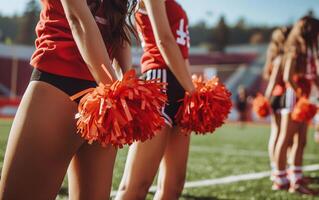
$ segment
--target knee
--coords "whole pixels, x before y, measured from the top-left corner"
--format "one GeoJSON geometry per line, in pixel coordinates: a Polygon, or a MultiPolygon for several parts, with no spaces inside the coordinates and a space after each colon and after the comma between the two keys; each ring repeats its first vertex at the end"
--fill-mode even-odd
{"type": "Polygon", "coordinates": [[[141,180],[137,183],[132,184],[128,183],[125,183],[120,185],[116,199],[129,199],[140,200],[144,200],[146,197],[150,187],[152,183],[152,181],[146,180],[141,180]]]}
{"type": "Polygon", "coordinates": [[[172,181],[167,181],[170,183],[166,184],[159,185],[157,193],[161,198],[159,199],[179,199],[180,195],[181,196],[184,186],[185,180],[185,176],[184,176],[172,181]]]}
{"type": "Polygon", "coordinates": [[[293,138],[291,137],[282,137],[284,138],[279,138],[277,145],[280,147],[278,148],[287,148],[293,144],[293,138]]]}
{"type": "Polygon", "coordinates": [[[307,143],[306,139],[300,139],[299,141],[298,139],[298,144],[301,148],[305,147],[307,143]]]}

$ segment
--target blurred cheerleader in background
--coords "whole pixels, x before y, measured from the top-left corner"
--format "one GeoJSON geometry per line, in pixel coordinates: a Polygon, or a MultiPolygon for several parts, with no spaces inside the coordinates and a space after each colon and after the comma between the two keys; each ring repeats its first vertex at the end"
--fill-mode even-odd
{"type": "MultiPolygon", "coordinates": [[[[284,80],[287,84],[287,87],[285,97],[285,107],[282,112],[281,121],[280,132],[277,144],[275,148],[276,165],[277,169],[273,187],[275,189],[289,189],[290,192],[297,192],[311,195],[315,192],[308,188],[303,178],[302,167],[303,153],[306,143],[308,122],[297,117],[294,117],[296,108],[300,105],[295,105],[301,98],[304,102],[309,96],[312,83],[313,84],[319,85],[319,81],[317,72],[318,62],[318,29],[319,23],[316,19],[309,17],[303,17],[293,27],[288,37],[285,47],[285,53],[284,60],[285,64],[284,71],[284,80]],[[293,159],[289,171],[289,175],[287,172],[287,152],[289,147],[293,142],[293,145],[290,152],[293,159]]],[[[299,109],[301,116],[307,114],[307,111],[316,112],[316,108],[312,109],[306,110],[299,109]]]]}
{"type": "Polygon", "coordinates": [[[246,89],[243,85],[239,85],[237,89],[237,93],[235,103],[238,114],[238,120],[240,124],[240,127],[243,128],[245,127],[245,123],[247,122],[249,117],[248,110],[248,100],[249,98],[246,89]]]}
{"type": "Polygon", "coordinates": [[[268,149],[272,173],[271,179],[274,180],[273,174],[276,168],[275,163],[275,150],[279,135],[280,131],[281,117],[281,112],[284,107],[284,102],[285,84],[283,78],[283,66],[284,48],[285,42],[288,36],[291,29],[286,27],[281,27],[274,30],[269,47],[268,48],[266,61],[264,69],[264,78],[269,81],[266,89],[265,96],[269,103],[272,110],[271,115],[271,132],[268,145],[268,149]]]}

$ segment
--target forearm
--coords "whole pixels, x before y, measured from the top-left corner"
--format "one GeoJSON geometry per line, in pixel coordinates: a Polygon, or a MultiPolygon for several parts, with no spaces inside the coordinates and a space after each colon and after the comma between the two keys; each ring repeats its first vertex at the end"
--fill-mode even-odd
{"type": "Polygon", "coordinates": [[[296,93],[297,91],[298,93],[298,87],[297,83],[293,80],[293,78],[295,71],[295,60],[293,56],[288,56],[288,58],[285,64],[284,77],[284,81],[290,85],[296,93]]]}
{"type": "Polygon", "coordinates": [[[120,70],[124,73],[132,68],[132,60],[131,47],[129,43],[128,42],[124,42],[124,44],[120,47],[118,49],[115,54],[114,63],[114,67],[117,68],[116,71],[120,71],[120,70]]]}
{"type": "Polygon", "coordinates": [[[161,40],[164,42],[158,42],[157,46],[159,47],[160,52],[169,68],[182,86],[186,91],[191,92],[195,89],[194,87],[188,67],[189,66],[184,63],[186,63],[178,46],[176,43],[175,39],[170,39],[166,40],[161,40]]]}
{"type": "Polygon", "coordinates": [[[265,93],[265,97],[268,99],[270,99],[272,92],[274,88],[275,84],[274,82],[269,81],[269,82],[266,89],[265,93]]]}
{"type": "Polygon", "coordinates": [[[279,77],[281,74],[279,73],[281,65],[281,62],[274,62],[274,64],[272,63],[270,64],[273,64],[273,68],[270,75],[268,85],[265,93],[265,97],[269,99],[270,98],[274,88],[279,79],[279,77]]]}
{"type": "Polygon", "coordinates": [[[112,68],[110,59],[107,52],[103,39],[96,23],[87,5],[80,1],[76,3],[72,2],[73,1],[61,0],[68,22],[69,22],[73,37],[76,43],[81,55],[87,66],[97,83],[98,82],[108,83],[111,82],[111,77],[114,81],[115,76],[116,77],[112,68]],[[102,65],[105,65],[106,69],[103,69],[102,65]],[[108,72],[110,75],[109,77],[108,72]]]}
{"type": "Polygon", "coordinates": [[[194,90],[194,85],[193,85],[189,71],[185,63],[185,59],[183,57],[180,49],[177,44],[174,36],[171,29],[167,15],[165,4],[165,0],[143,0],[144,3],[149,16],[157,45],[159,49],[161,54],[169,68],[175,76],[179,82],[186,91],[191,92],[194,90]]]}

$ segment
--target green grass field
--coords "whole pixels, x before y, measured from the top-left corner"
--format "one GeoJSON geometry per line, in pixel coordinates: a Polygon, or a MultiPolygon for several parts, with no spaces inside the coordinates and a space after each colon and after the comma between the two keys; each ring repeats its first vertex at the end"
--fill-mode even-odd
{"type": "MultiPolygon", "coordinates": [[[[187,181],[195,181],[207,179],[214,179],[228,176],[259,172],[270,170],[267,154],[267,144],[269,133],[269,127],[265,125],[250,125],[243,129],[235,124],[229,124],[218,130],[214,135],[202,136],[193,136],[191,146],[188,167],[187,181]]],[[[289,194],[285,192],[277,192],[271,191],[271,183],[267,177],[259,180],[248,181],[244,181],[228,184],[187,189],[184,190],[181,200],[203,200],[232,199],[241,200],[278,199],[290,199],[294,200],[301,199],[317,199],[314,197],[302,196],[294,194],[289,194]]],[[[312,138],[313,133],[311,128],[308,134],[308,142],[305,154],[305,165],[319,164],[319,145],[315,144],[312,138]]],[[[115,168],[113,190],[118,186],[124,167],[127,149],[119,151],[115,168]]],[[[11,123],[11,121],[3,120],[0,123],[0,151],[1,161],[3,160],[4,152],[7,138],[11,123]]],[[[67,185],[65,180],[58,199],[67,199],[67,185]]],[[[315,177],[319,176],[319,171],[314,171],[306,174],[315,177]]],[[[152,193],[147,198],[152,199],[152,193]]]]}

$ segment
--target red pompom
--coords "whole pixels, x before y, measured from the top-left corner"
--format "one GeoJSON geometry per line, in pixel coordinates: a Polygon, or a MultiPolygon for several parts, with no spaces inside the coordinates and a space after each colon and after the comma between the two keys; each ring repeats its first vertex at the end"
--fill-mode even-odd
{"type": "Polygon", "coordinates": [[[205,82],[200,78],[194,77],[193,80],[196,90],[194,93],[190,94],[186,93],[182,105],[179,109],[176,115],[176,120],[182,129],[183,133],[188,133],[193,130],[197,134],[201,134],[212,133],[218,127],[222,126],[227,118],[229,113],[232,106],[231,99],[230,100],[231,94],[224,85],[220,83],[218,78],[214,78],[211,80],[205,82]]]}
{"type": "Polygon", "coordinates": [[[135,141],[144,141],[154,136],[155,132],[159,130],[165,125],[164,120],[161,115],[161,108],[165,105],[167,98],[163,92],[164,84],[154,80],[149,80],[147,81],[136,78],[136,74],[134,70],[130,70],[124,75],[123,80],[119,81],[119,80],[110,85],[101,84],[87,93],[80,101],[78,110],[79,112],[79,118],[77,122],[78,133],[90,143],[96,141],[100,143],[104,146],[110,144],[120,148],[127,144],[131,144],[135,141]]]}
{"type": "Polygon", "coordinates": [[[267,117],[270,113],[270,106],[268,100],[261,94],[257,94],[256,98],[253,100],[253,104],[252,102],[254,112],[261,118],[267,117]]]}
{"type": "Polygon", "coordinates": [[[301,122],[307,122],[311,120],[316,114],[318,109],[316,105],[310,103],[308,99],[305,97],[301,97],[298,101],[293,110],[292,114],[292,118],[294,121],[301,122]]]}

